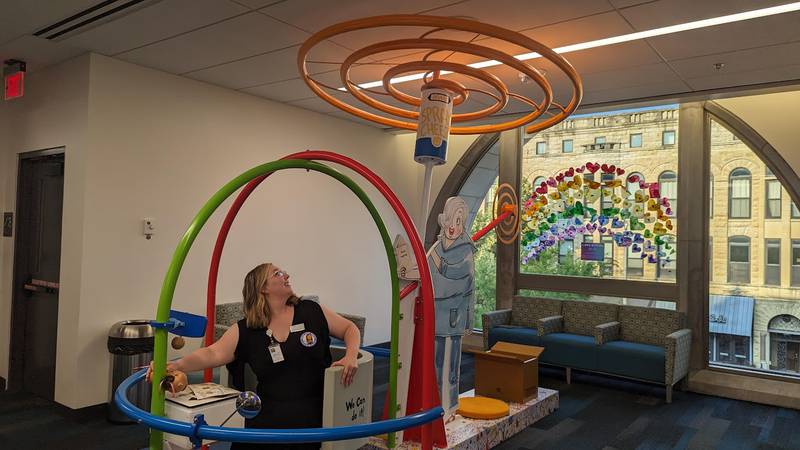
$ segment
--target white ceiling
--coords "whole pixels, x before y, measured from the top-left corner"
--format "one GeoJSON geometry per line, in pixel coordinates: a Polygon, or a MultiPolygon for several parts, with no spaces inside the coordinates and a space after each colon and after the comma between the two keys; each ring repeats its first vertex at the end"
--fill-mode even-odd
{"type": "MultiPolygon", "coordinates": [[[[782,4],[789,1],[765,0],[405,0],[401,2],[369,0],[148,0],[129,10],[52,40],[34,36],[37,31],[97,4],[101,0],[60,0],[43,4],[26,0],[0,0],[0,59],[17,58],[28,62],[29,72],[90,51],[235,90],[340,117],[349,116],[317,98],[298,77],[295,59],[300,44],[316,31],[341,21],[380,14],[411,13],[466,17],[518,31],[549,46],[555,47],[782,4]]],[[[796,12],[564,54],[584,79],[584,106],[629,101],[664,95],[680,95],[770,83],[800,81],[800,13],[796,12]],[[715,70],[716,62],[725,66],[715,70]]],[[[320,44],[310,56],[317,61],[341,61],[354,50],[374,42],[419,35],[424,29],[392,29],[351,33],[320,44]]],[[[537,86],[521,83],[517,71],[503,67],[487,69],[502,78],[513,91],[541,98],[537,86]]],[[[563,102],[569,94],[569,85],[554,66],[539,58],[531,63],[545,72],[563,102]]],[[[311,63],[310,70],[322,82],[337,86],[342,85],[336,65],[311,63]]],[[[353,68],[354,82],[377,81],[387,66],[375,64],[353,68]]],[[[479,37],[477,43],[517,54],[525,51],[498,40],[479,37]]],[[[377,59],[401,62],[419,59],[421,54],[395,53],[377,59]]],[[[477,93],[465,107],[469,110],[484,107],[490,99],[477,93]]],[[[520,102],[511,102],[502,113],[516,113],[526,109],[520,102]]],[[[419,81],[400,85],[410,93],[419,88],[419,81]]],[[[450,61],[474,61],[468,57],[454,55],[450,61]]],[[[460,33],[457,37],[471,39],[469,34],[460,33]]]]}

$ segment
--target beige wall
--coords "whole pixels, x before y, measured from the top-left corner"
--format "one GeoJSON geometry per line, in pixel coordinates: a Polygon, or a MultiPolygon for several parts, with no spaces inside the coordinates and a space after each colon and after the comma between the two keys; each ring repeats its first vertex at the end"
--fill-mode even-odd
{"type": "MultiPolygon", "coordinates": [[[[31,150],[57,145],[67,145],[64,239],[60,323],[59,342],[56,400],[73,408],[104,402],[108,397],[109,360],[105,346],[107,328],[118,319],[153,318],[164,273],[181,235],[204,202],[223,184],[248,168],[303,149],[328,149],[353,157],[382,176],[417,219],[422,168],[412,161],[414,135],[395,135],[370,127],[290,107],[93,54],[47,71],[58,83],[74,82],[81,74],[82,88],[71,91],[76,98],[47,102],[28,96],[17,107],[25,111],[25,133],[14,133],[6,160],[18,149],[31,150]],[[141,218],[155,218],[156,234],[150,241],[141,235],[141,218]],[[42,110],[60,122],[57,126],[43,122],[42,110]]],[[[228,239],[219,278],[218,301],[239,301],[243,274],[261,261],[277,262],[290,273],[297,293],[317,293],[331,309],[367,316],[366,342],[388,341],[390,293],[385,253],[375,226],[359,201],[341,184],[323,175],[299,171],[274,175],[253,194],[239,216],[228,239]]],[[[227,201],[201,232],[184,266],[172,307],[204,315],[207,272],[216,232],[231,201],[227,201]]],[[[11,258],[3,242],[3,290],[0,329],[7,330],[11,258]]],[[[403,230],[376,190],[360,182],[374,201],[392,235],[403,230]]],[[[455,138],[450,154],[453,165],[474,138],[455,138]]],[[[0,376],[6,376],[8,341],[5,330],[0,336],[0,376]]],[[[433,197],[444,181],[446,168],[435,170],[433,197]]],[[[16,169],[4,166],[4,186],[9,185],[16,169]]],[[[5,206],[12,208],[13,194],[3,190],[5,206]]],[[[56,95],[43,85],[42,95],[56,95]]],[[[32,80],[28,92],[37,92],[32,80]]],[[[197,339],[187,349],[197,347],[197,339]]]]}
{"type": "Polygon", "coordinates": [[[797,119],[800,115],[800,90],[756,96],[749,96],[717,100],[718,103],[746,122],[771,144],[783,157],[796,173],[800,173],[800,150],[798,150],[798,140],[800,136],[797,125],[797,119]]]}
{"type": "MultiPolygon", "coordinates": [[[[64,210],[62,222],[62,259],[60,279],[59,318],[56,382],[58,400],[67,405],[73,397],[66,387],[76,383],[76,355],[80,350],[77,339],[82,272],[81,261],[83,232],[84,178],[83,170],[86,150],[88,107],[89,62],[88,55],[67,61],[58,67],[31,74],[26,80],[26,97],[2,105],[7,131],[0,136],[5,143],[0,171],[3,211],[13,211],[15,202],[17,159],[18,153],[65,146],[65,163],[64,210]]],[[[13,241],[9,238],[2,238],[2,261],[0,265],[2,285],[0,291],[0,376],[8,377],[8,364],[12,268],[13,262],[13,241]]]]}

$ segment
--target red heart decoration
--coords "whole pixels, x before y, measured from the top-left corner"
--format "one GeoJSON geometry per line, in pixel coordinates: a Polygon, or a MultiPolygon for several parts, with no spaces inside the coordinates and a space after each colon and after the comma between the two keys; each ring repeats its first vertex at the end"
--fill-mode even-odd
{"type": "Polygon", "coordinates": [[[583,172],[585,168],[585,166],[581,166],[581,167],[574,169],[579,173],[583,173],[583,172]]]}
{"type": "Polygon", "coordinates": [[[639,181],[640,179],[638,175],[635,174],[628,176],[627,181],[630,183],[635,183],[639,181]]]}
{"type": "Polygon", "coordinates": [[[575,176],[574,175],[574,168],[570,168],[566,173],[566,176],[571,177],[575,176]]]}
{"type": "Polygon", "coordinates": [[[557,183],[556,180],[552,177],[551,177],[546,180],[548,185],[553,186],[551,187],[556,187],[557,183]]]}
{"type": "Polygon", "coordinates": [[[616,170],[616,174],[619,176],[623,175],[625,172],[625,170],[621,168],[617,168],[616,170]]]}
{"type": "Polygon", "coordinates": [[[586,165],[587,170],[588,170],[593,174],[600,168],[599,166],[595,164],[590,163],[586,165]]]}
{"type": "Polygon", "coordinates": [[[640,180],[639,185],[641,190],[642,189],[646,189],[648,186],[648,185],[644,180],[640,180]]]}
{"type": "Polygon", "coordinates": [[[605,163],[601,165],[601,168],[604,173],[608,173],[609,171],[609,166],[605,163]]]}
{"type": "Polygon", "coordinates": [[[544,194],[548,191],[547,190],[545,186],[541,186],[537,188],[536,187],[536,192],[543,195],[544,194]]]}
{"type": "Polygon", "coordinates": [[[609,173],[613,173],[616,169],[616,166],[614,165],[610,165],[609,168],[609,173]]]}
{"type": "Polygon", "coordinates": [[[556,180],[559,182],[562,182],[564,179],[564,175],[561,173],[560,173],[556,176],[556,180]]]}

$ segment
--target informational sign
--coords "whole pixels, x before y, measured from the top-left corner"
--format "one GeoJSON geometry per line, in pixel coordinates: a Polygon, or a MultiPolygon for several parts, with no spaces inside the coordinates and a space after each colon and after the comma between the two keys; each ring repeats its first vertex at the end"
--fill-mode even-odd
{"type": "Polygon", "coordinates": [[[585,242],[581,244],[581,259],[587,261],[604,261],[605,256],[604,254],[605,244],[601,243],[587,243],[585,242]]]}

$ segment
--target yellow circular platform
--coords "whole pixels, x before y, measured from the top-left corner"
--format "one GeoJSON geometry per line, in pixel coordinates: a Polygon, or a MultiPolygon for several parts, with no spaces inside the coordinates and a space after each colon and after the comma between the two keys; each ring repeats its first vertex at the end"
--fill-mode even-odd
{"type": "Polygon", "coordinates": [[[457,413],[461,416],[474,419],[496,419],[509,415],[509,407],[507,403],[503,401],[491,398],[483,397],[467,397],[460,398],[457,413]]]}

